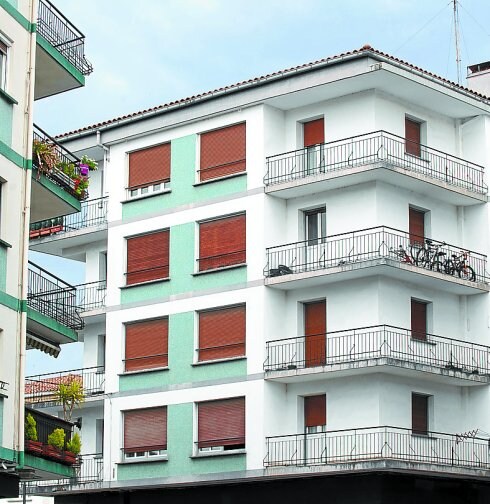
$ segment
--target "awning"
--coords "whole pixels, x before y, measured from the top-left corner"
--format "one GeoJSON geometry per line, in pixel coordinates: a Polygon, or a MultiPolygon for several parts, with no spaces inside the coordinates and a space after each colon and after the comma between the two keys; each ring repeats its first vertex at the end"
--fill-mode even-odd
{"type": "Polygon", "coordinates": [[[27,334],[26,345],[27,349],[37,349],[42,351],[56,358],[59,354],[61,350],[60,346],[56,344],[51,343],[29,333],[27,334]]]}

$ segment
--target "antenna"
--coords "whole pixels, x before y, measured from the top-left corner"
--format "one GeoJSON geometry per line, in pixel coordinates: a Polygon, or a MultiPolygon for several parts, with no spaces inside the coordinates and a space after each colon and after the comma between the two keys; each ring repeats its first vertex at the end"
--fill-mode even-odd
{"type": "Polygon", "coordinates": [[[461,59],[459,43],[459,25],[458,0],[453,0],[453,10],[454,22],[455,38],[456,54],[457,76],[457,80],[458,84],[461,84],[461,59]]]}

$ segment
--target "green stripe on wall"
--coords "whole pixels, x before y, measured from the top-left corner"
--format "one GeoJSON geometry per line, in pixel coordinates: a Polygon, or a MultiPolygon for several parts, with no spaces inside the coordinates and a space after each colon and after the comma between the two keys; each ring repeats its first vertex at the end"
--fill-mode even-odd
{"type": "Polygon", "coordinates": [[[0,291],[0,304],[18,312],[25,311],[27,310],[26,301],[22,301],[4,292],[0,291]]]}
{"type": "Polygon", "coordinates": [[[0,0],[0,6],[19,23],[22,27],[31,32],[36,32],[36,23],[30,23],[28,19],[23,16],[16,8],[17,3],[16,1],[14,7],[13,2],[6,0],[0,0]]]}
{"type": "Polygon", "coordinates": [[[24,158],[4,142],[0,140],[0,155],[2,155],[21,168],[28,169],[32,169],[32,160],[28,160],[24,158]]]}

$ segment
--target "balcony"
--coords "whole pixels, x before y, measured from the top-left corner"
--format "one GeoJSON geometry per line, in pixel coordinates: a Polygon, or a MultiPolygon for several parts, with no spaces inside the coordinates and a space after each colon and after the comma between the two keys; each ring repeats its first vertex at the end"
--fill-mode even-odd
{"type": "Polygon", "coordinates": [[[270,341],[266,343],[266,360],[264,364],[267,379],[288,383],[304,380],[311,380],[380,371],[381,365],[383,371],[395,374],[420,373],[420,377],[427,378],[430,374],[441,381],[465,385],[489,384],[490,380],[490,347],[430,334],[412,334],[411,330],[385,325],[379,325],[320,334],[270,341]]]}
{"type": "Polygon", "coordinates": [[[333,431],[311,434],[299,434],[270,437],[266,438],[267,454],[264,463],[266,468],[277,468],[282,465],[286,472],[294,472],[295,467],[303,471],[311,472],[312,465],[317,472],[365,470],[380,468],[408,468],[414,470],[473,474],[477,471],[488,471],[490,467],[488,440],[476,437],[475,433],[455,434],[448,434],[436,432],[429,432],[425,435],[414,434],[411,430],[397,427],[382,426],[365,428],[333,431]]]}
{"type": "Polygon", "coordinates": [[[263,178],[267,193],[282,198],[291,198],[303,196],[315,192],[325,191],[376,180],[380,180],[457,205],[470,205],[485,202],[488,189],[484,181],[484,168],[478,165],[424,145],[421,146],[421,156],[415,156],[406,152],[404,138],[382,131],[378,131],[273,156],[267,158],[267,175],[263,178]]]}
{"type": "Polygon", "coordinates": [[[60,384],[68,384],[74,381],[79,382],[82,386],[85,399],[99,397],[104,393],[105,381],[105,371],[103,366],[97,366],[99,367],[85,368],[60,372],[29,376],[25,380],[25,402],[28,404],[35,404],[41,406],[53,406],[59,404],[56,394],[59,388],[60,384]]]}
{"type": "Polygon", "coordinates": [[[38,127],[34,125],[33,144],[33,177],[31,201],[31,222],[37,222],[72,213],[81,211],[80,202],[88,197],[88,191],[80,189],[81,176],[79,166],[80,160],[73,154],[38,127]],[[62,171],[62,167],[73,172],[71,177],[62,171]],[[41,153],[42,148],[46,153],[41,153]]]}
{"type": "Polygon", "coordinates": [[[77,306],[77,296],[76,287],[72,286],[44,269],[29,261],[28,280],[28,289],[27,304],[28,308],[27,333],[39,337],[42,341],[53,342],[57,344],[77,341],[77,330],[83,329],[84,325],[77,306]]]}
{"type": "Polygon", "coordinates": [[[84,48],[85,36],[52,4],[47,0],[40,0],[39,3],[36,36],[37,45],[36,60],[35,100],[84,86],[85,82],[85,76],[90,74],[93,70],[92,66],[85,56],[84,48]]]}
{"type": "Polygon", "coordinates": [[[487,260],[485,255],[465,250],[445,243],[413,236],[406,232],[383,226],[334,235],[316,240],[304,241],[267,248],[267,264],[264,271],[266,285],[282,289],[293,289],[376,275],[383,275],[403,281],[410,281],[429,288],[438,288],[460,295],[476,294],[490,291],[486,270],[487,260]]]}
{"type": "Polygon", "coordinates": [[[86,316],[86,312],[103,309],[106,305],[107,284],[105,280],[78,285],[77,288],[77,304],[78,310],[86,316]]]}
{"type": "Polygon", "coordinates": [[[62,256],[64,250],[67,246],[72,247],[78,247],[90,243],[107,239],[107,212],[108,198],[104,197],[81,202],[81,211],[73,214],[46,220],[35,222],[30,225],[30,248],[37,251],[62,256]],[[69,239],[69,245],[66,243],[69,239]]]}

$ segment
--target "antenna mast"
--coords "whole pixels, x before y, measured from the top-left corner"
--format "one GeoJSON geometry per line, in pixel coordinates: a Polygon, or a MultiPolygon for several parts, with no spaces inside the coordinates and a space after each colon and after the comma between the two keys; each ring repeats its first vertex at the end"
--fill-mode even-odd
{"type": "Polygon", "coordinates": [[[461,60],[459,42],[459,23],[458,4],[458,0],[453,0],[453,10],[454,20],[455,38],[456,54],[457,76],[457,80],[458,84],[461,84],[461,60]]]}

